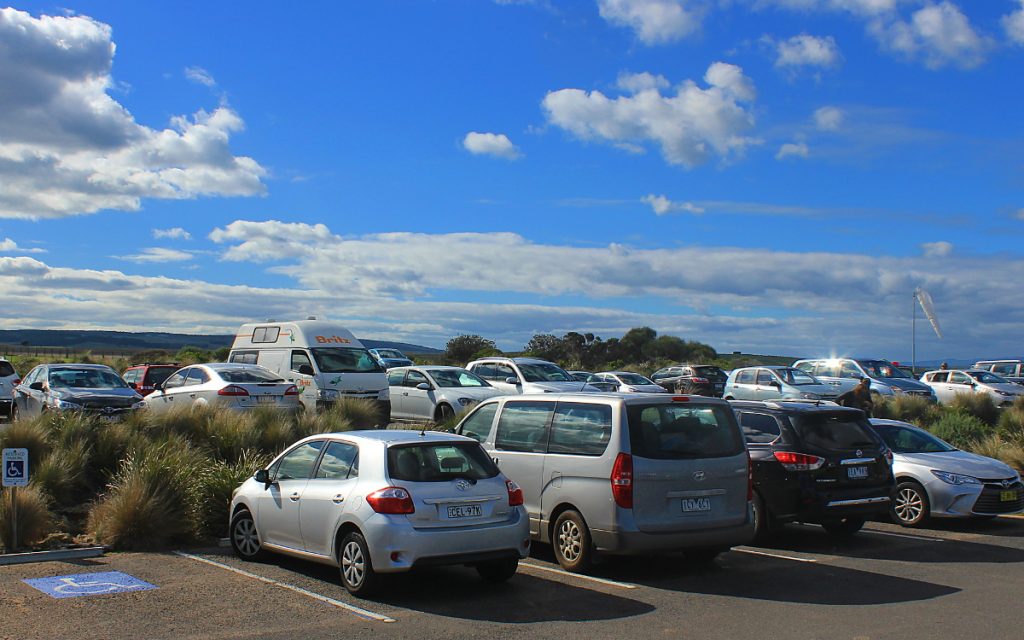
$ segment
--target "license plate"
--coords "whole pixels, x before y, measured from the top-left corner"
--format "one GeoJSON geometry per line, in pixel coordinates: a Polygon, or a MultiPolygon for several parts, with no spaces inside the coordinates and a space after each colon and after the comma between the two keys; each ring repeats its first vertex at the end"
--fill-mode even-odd
{"type": "Polygon", "coordinates": [[[848,468],[848,478],[854,479],[858,479],[867,478],[869,475],[868,468],[865,466],[856,466],[848,468]]]}
{"type": "Polygon", "coordinates": [[[711,499],[706,497],[701,498],[685,498],[681,500],[681,508],[683,513],[698,512],[705,512],[711,510],[711,499]]]}
{"type": "Polygon", "coordinates": [[[452,519],[474,517],[478,517],[482,516],[482,509],[480,505],[453,505],[451,506],[447,506],[447,518],[452,519]]]}
{"type": "Polygon", "coordinates": [[[1001,491],[1000,496],[1000,500],[1005,502],[1017,500],[1018,494],[1014,489],[1009,491],[1001,491]]]}
{"type": "Polygon", "coordinates": [[[262,396],[257,396],[257,404],[271,404],[275,403],[275,397],[271,395],[266,395],[262,396]]]}

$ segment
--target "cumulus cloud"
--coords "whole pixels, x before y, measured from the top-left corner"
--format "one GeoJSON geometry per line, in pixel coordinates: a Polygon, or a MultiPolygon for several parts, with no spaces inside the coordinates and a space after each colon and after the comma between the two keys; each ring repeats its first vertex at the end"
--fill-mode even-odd
{"type": "Polygon", "coordinates": [[[513,160],[521,156],[520,151],[505,134],[470,132],[463,139],[463,145],[466,150],[475,155],[488,155],[513,160]]]}
{"type": "Polygon", "coordinates": [[[922,243],[920,246],[925,257],[936,258],[948,257],[952,252],[954,247],[952,243],[944,241],[938,241],[936,242],[922,243]]]}
{"type": "Polygon", "coordinates": [[[623,72],[618,75],[616,86],[623,91],[630,93],[637,93],[651,89],[664,89],[670,86],[669,81],[661,75],[657,75],[647,72],[635,73],[623,72]]]}
{"type": "Polygon", "coordinates": [[[641,201],[651,206],[652,210],[659,216],[671,213],[686,213],[699,214],[704,213],[705,209],[691,202],[680,202],[672,201],[663,195],[657,195],[650,194],[641,198],[641,201]]]}
{"type": "Polygon", "coordinates": [[[630,28],[643,43],[650,45],[669,43],[685,38],[700,29],[705,11],[701,4],[692,0],[597,0],[600,16],[613,25],[630,28]]]}
{"type": "Polygon", "coordinates": [[[839,107],[829,106],[818,108],[813,114],[813,119],[816,129],[823,131],[838,131],[842,126],[845,116],[844,112],[839,107]]]}
{"type": "Polygon", "coordinates": [[[264,168],[251,158],[231,155],[229,137],[244,128],[243,121],[229,106],[173,118],[168,129],[153,129],[136,122],[129,112],[106,93],[114,83],[111,73],[115,48],[109,26],[86,16],[34,16],[8,7],[0,12],[0,86],[8,89],[0,92],[0,151],[0,217],[34,219],[63,217],[106,209],[137,210],[143,198],[181,199],[202,196],[248,196],[264,194],[264,168]]]}
{"type": "Polygon", "coordinates": [[[765,5],[772,5],[801,10],[828,10],[845,11],[858,16],[873,16],[881,14],[890,13],[896,9],[899,3],[906,0],[758,0],[758,4],[765,5]]]}
{"type": "Polygon", "coordinates": [[[829,68],[838,65],[842,57],[833,36],[820,37],[806,34],[801,34],[782,41],[774,42],[777,56],[775,62],[776,68],[791,68],[808,67],[829,68]]]}
{"type": "Polygon", "coordinates": [[[9,238],[0,239],[0,253],[19,253],[23,254],[30,253],[46,253],[46,250],[41,248],[25,248],[21,247],[13,240],[9,238]]]}
{"type": "Polygon", "coordinates": [[[189,261],[193,259],[193,254],[187,251],[165,248],[144,248],[140,253],[136,254],[117,256],[111,256],[117,259],[137,263],[161,263],[189,261]]]}
{"type": "Polygon", "coordinates": [[[632,94],[611,98],[598,91],[587,92],[579,89],[565,89],[549,92],[542,103],[548,122],[569,132],[581,139],[605,141],[634,152],[642,150],[644,144],[657,144],[668,163],[691,167],[704,163],[714,155],[726,160],[743,153],[747,147],[759,143],[758,139],[745,135],[754,125],[753,109],[747,105],[757,98],[753,83],[737,66],[716,61],[709,67],[703,79],[709,88],[702,89],[695,82],[688,80],[679,85],[673,94],[664,95],[655,88],[648,88],[632,94]]]}
{"type": "Polygon", "coordinates": [[[1004,16],[1001,20],[1004,30],[1008,38],[1013,42],[1020,45],[1024,45],[1024,0],[1018,0],[1020,8],[1013,12],[1004,16]]]}
{"type": "Polygon", "coordinates": [[[173,227],[175,228],[163,229],[152,229],[152,234],[155,239],[168,239],[191,240],[193,235],[181,227],[173,227]]]}
{"type": "Polygon", "coordinates": [[[191,66],[186,68],[184,72],[187,79],[191,81],[209,87],[213,87],[217,85],[216,81],[210,73],[204,68],[196,66],[191,66]]]}
{"type": "Polygon", "coordinates": [[[785,143],[781,145],[775,156],[775,160],[781,160],[792,157],[808,158],[809,152],[808,144],[801,142],[795,143],[785,143]]]}
{"type": "Polygon", "coordinates": [[[947,1],[936,4],[928,4],[912,14],[909,21],[898,19],[876,19],[869,23],[869,31],[880,43],[883,48],[910,59],[922,59],[928,68],[939,68],[950,65],[966,68],[977,67],[985,61],[985,55],[991,46],[990,42],[975,31],[968,19],[957,6],[947,1]]]}

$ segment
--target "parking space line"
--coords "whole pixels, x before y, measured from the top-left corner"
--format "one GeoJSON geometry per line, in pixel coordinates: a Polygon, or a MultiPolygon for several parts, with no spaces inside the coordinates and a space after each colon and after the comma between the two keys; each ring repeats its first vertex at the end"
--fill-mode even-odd
{"type": "Polygon", "coordinates": [[[1024,514],[1001,514],[999,517],[1015,519],[1024,519],[1024,514]]]}
{"type": "Polygon", "coordinates": [[[764,556],[800,562],[812,563],[816,563],[817,559],[798,557],[772,553],[746,548],[735,547],[731,549],[733,551],[755,555],[764,556]]]}
{"type": "Polygon", "coordinates": [[[529,563],[520,562],[519,567],[524,568],[528,568],[552,573],[586,581],[589,581],[614,587],[626,589],[637,589],[638,585],[622,582],[614,581],[597,577],[574,573],[562,570],[529,563]]]}
{"type": "Polygon", "coordinates": [[[396,622],[395,619],[374,612],[298,587],[239,569],[211,560],[198,556],[178,551],[173,551],[176,555],[218,567],[229,571],[298,593],[348,611],[364,619],[388,623],[396,622]]]}
{"type": "Polygon", "coordinates": [[[942,538],[922,536],[919,536],[910,534],[898,533],[868,529],[862,529],[862,533],[887,536],[933,542],[945,542],[946,540],[942,538]]]}

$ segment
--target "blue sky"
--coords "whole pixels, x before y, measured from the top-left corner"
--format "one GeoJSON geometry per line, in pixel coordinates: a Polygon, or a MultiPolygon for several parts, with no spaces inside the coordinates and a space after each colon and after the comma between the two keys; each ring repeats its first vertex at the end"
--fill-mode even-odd
{"type": "Polygon", "coordinates": [[[1020,0],[641,0],[378,2],[225,5],[205,3],[23,3],[0,12],[0,201],[0,279],[3,328],[86,328],[222,333],[254,319],[318,315],[345,322],[357,335],[440,346],[460,333],[480,333],[515,351],[534,334],[589,330],[607,339],[642,324],[728,351],[806,355],[838,353],[909,359],[912,291],[922,285],[934,298],[944,339],[918,325],[919,359],[1018,356],[1023,314],[1024,171],[1020,73],[1024,67],[1024,3],[1020,0]]]}

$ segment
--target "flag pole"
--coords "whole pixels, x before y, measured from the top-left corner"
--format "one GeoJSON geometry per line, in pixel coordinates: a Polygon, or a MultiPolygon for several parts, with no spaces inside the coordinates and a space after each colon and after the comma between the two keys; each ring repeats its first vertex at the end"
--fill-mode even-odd
{"type": "Polygon", "coordinates": [[[912,295],[912,370],[911,372],[912,376],[916,378],[916,310],[918,302],[916,288],[912,295]]]}

